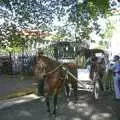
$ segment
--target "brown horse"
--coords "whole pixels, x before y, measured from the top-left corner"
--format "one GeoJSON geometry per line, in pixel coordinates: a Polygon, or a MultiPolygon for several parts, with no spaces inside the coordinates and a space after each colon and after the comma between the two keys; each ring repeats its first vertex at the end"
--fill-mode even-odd
{"type": "MultiPolygon", "coordinates": [[[[68,102],[70,99],[71,93],[71,89],[70,88],[74,89],[73,90],[75,101],[77,100],[77,94],[78,90],[77,89],[77,85],[78,83],[77,82],[71,75],[67,74],[67,82],[65,82],[65,90],[68,102]],[[70,84],[71,86],[72,87],[69,86],[70,84]]],[[[77,65],[73,63],[69,63],[71,62],[67,63],[64,63],[64,67],[65,67],[75,76],[77,76],[77,65]]]]}
{"type": "MultiPolygon", "coordinates": [[[[67,92],[68,95],[69,93],[68,82],[68,78],[70,77],[66,77],[67,73],[66,75],[65,69],[64,71],[62,68],[64,64],[60,64],[60,63],[45,56],[41,55],[40,54],[37,58],[37,60],[34,66],[33,65],[33,70],[35,78],[36,79],[41,83],[42,83],[42,86],[40,88],[40,92],[39,90],[40,94],[42,90],[42,94],[44,94],[46,98],[46,102],[49,114],[50,112],[50,104],[49,99],[50,95],[53,95],[54,99],[54,107],[53,114],[56,115],[56,111],[57,101],[58,96],[60,92],[60,89],[64,87],[65,85],[67,92]]],[[[69,70],[70,66],[69,66],[66,64],[65,66],[67,67],[67,65],[69,70]]],[[[75,90],[77,91],[77,87],[75,90]]]]}
{"type": "Polygon", "coordinates": [[[94,76],[96,72],[97,74],[97,79],[99,83],[100,87],[102,91],[104,90],[102,81],[105,69],[104,67],[103,69],[103,64],[100,62],[98,62],[98,58],[97,57],[93,60],[92,60],[90,72],[90,76],[91,80],[92,80],[96,79],[94,77],[96,76],[94,76]]]}

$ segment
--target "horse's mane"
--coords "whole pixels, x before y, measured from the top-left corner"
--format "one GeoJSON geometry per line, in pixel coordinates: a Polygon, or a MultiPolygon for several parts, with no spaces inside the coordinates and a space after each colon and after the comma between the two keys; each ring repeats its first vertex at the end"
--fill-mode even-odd
{"type": "Polygon", "coordinates": [[[46,56],[41,55],[40,57],[39,55],[37,60],[39,61],[37,62],[42,61],[46,64],[47,70],[46,68],[47,72],[49,72],[54,69],[59,65],[61,64],[61,63],[46,56]]]}

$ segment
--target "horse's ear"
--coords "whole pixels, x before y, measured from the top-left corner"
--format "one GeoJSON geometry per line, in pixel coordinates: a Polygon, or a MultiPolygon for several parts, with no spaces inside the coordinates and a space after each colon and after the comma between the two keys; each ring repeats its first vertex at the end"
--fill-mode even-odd
{"type": "Polygon", "coordinates": [[[43,51],[41,48],[38,48],[38,55],[43,55],[44,52],[43,51]]]}

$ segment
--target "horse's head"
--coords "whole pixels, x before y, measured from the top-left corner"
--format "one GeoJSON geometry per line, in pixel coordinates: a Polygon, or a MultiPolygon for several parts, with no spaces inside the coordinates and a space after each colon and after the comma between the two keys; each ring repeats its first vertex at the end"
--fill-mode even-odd
{"type": "Polygon", "coordinates": [[[46,75],[47,75],[47,71],[46,70],[47,66],[45,62],[41,59],[38,59],[36,62],[36,64],[33,71],[35,76],[38,80],[42,80],[45,79],[46,75]]]}

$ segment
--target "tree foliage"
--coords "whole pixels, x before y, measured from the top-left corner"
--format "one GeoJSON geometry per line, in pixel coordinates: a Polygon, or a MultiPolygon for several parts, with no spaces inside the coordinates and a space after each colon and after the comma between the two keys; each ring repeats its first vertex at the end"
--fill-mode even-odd
{"type": "MultiPolygon", "coordinates": [[[[99,30],[99,26],[97,27],[96,21],[98,18],[98,16],[102,17],[104,16],[105,17],[108,13],[108,9],[109,3],[108,5],[108,0],[83,0],[83,2],[79,2],[79,0],[0,0],[0,18],[4,20],[5,23],[9,23],[7,25],[11,24],[15,26],[15,29],[31,29],[42,30],[46,31],[51,30],[49,27],[53,22],[55,17],[57,16],[58,19],[61,20],[63,16],[68,16],[68,18],[66,18],[69,22],[74,24],[76,27],[76,32],[81,40],[88,40],[89,38],[89,33],[90,33],[94,30],[99,30]],[[91,27],[90,24],[92,22],[95,27],[91,27]]],[[[15,42],[17,45],[17,37],[13,34],[12,38],[14,37],[15,42]]],[[[13,40],[11,40],[12,46],[13,44],[13,40]]],[[[4,26],[4,24],[3,24],[0,26],[4,26]]],[[[8,39],[12,39],[10,38],[8,37],[8,39]]],[[[2,39],[2,41],[4,40],[6,39],[2,39]]],[[[5,29],[8,30],[9,32],[9,29],[5,29]]]]}
{"type": "Polygon", "coordinates": [[[109,48],[109,41],[111,37],[112,39],[113,32],[115,29],[115,25],[113,23],[113,21],[112,23],[109,19],[106,23],[106,25],[105,30],[101,33],[100,34],[100,35],[102,39],[100,42],[100,45],[104,47],[102,48],[109,48]]]}
{"type": "Polygon", "coordinates": [[[14,16],[12,16],[14,21],[20,24],[21,27],[21,25],[25,25],[25,26],[30,23],[32,24],[36,24],[35,23],[39,26],[43,23],[51,23],[55,16],[57,16],[60,20],[60,18],[68,13],[69,15],[69,17],[76,19],[77,16],[76,15],[78,12],[78,15],[83,14],[80,16],[84,16],[84,18],[89,17],[89,19],[95,17],[99,15],[97,14],[106,15],[107,12],[108,14],[108,0],[104,0],[100,1],[96,0],[82,0],[85,1],[81,3],[77,2],[80,0],[1,0],[1,6],[6,8],[6,9],[10,11],[10,13],[14,16]]]}
{"type": "Polygon", "coordinates": [[[0,26],[0,37],[1,35],[0,40],[0,47],[7,50],[8,52],[12,52],[16,50],[16,48],[21,48],[23,45],[23,43],[25,47],[25,40],[27,40],[19,35],[21,34],[19,34],[17,29],[15,25],[13,24],[4,23],[4,24],[0,26]]]}
{"type": "Polygon", "coordinates": [[[100,1],[96,0],[84,0],[83,2],[79,2],[79,0],[78,1],[78,3],[76,5],[76,16],[74,21],[75,21],[77,27],[76,32],[78,32],[78,37],[79,35],[80,39],[85,40],[89,40],[90,38],[89,34],[93,31],[97,31],[96,32],[97,35],[100,31],[100,26],[97,21],[100,18],[104,17],[104,18],[108,16],[109,14],[110,16],[109,5],[108,0],[104,0],[100,1]],[[90,25],[91,24],[93,25],[90,25]]]}

